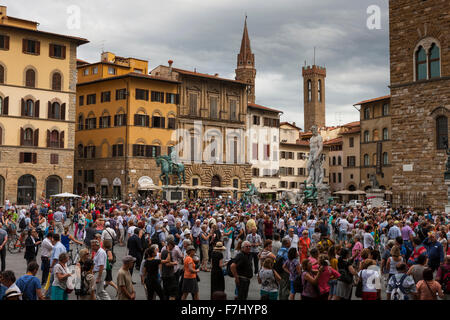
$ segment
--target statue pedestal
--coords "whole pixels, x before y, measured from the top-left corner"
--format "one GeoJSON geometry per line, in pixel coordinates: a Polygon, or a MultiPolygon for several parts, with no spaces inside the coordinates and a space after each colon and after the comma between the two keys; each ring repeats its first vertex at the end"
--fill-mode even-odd
{"type": "Polygon", "coordinates": [[[163,199],[169,202],[170,203],[175,203],[179,201],[183,201],[185,196],[185,190],[181,188],[178,186],[164,186],[162,187],[163,193],[163,199]]]}
{"type": "Polygon", "coordinates": [[[371,202],[370,203],[372,207],[379,207],[383,206],[385,193],[384,194],[384,190],[380,189],[370,189],[366,194],[366,199],[371,202]]]}
{"type": "Polygon", "coordinates": [[[445,183],[447,186],[447,191],[448,199],[447,203],[445,207],[445,212],[446,214],[450,214],[450,179],[446,179],[445,182],[445,183]]]}
{"type": "Polygon", "coordinates": [[[317,203],[318,206],[324,206],[328,204],[328,201],[331,196],[331,193],[329,185],[323,184],[319,186],[318,185],[317,192],[318,196],[317,203]]]}

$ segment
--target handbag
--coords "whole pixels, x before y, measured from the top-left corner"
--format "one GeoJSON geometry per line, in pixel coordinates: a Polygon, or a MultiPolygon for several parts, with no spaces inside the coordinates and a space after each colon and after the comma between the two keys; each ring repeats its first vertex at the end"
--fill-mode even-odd
{"type": "Polygon", "coordinates": [[[365,270],[362,270],[361,273],[361,277],[359,277],[359,279],[356,285],[355,296],[358,298],[362,298],[363,292],[363,287],[362,272],[365,270]]]}

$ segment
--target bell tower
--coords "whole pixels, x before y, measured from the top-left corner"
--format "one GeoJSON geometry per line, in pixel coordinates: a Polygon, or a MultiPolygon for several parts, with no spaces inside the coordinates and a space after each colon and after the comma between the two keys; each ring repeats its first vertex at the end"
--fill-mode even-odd
{"type": "Polygon", "coordinates": [[[318,128],[325,127],[325,88],[326,68],[314,65],[312,66],[304,66],[302,69],[302,74],[304,82],[304,128],[305,132],[310,131],[311,127],[315,124],[318,128]]]}
{"type": "Polygon", "coordinates": [[[248,17],[245,17],[244,29],[241,44],[240,52],[237,56],[237,67],[235,71],[236,75],[236,80],[245,82],[249,84],[248,91],[248,103],[255,103],[255,80],[256,74],[255,63],[255,59],[254,55],[251,50],[246,21],[248,17]]]}

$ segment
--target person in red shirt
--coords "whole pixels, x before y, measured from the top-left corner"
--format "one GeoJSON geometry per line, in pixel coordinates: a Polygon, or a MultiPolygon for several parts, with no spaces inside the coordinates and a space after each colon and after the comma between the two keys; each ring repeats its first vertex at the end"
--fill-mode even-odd
{"type": "Polygon", "coordinates": [[[298,250],[300,254],[300,262],[308,258],[308,253],[310,248],[311,242],[311,238],[310,240],[308,230],[304,230],[302,233],[302,238],[301,236],[298,242],[298,250]]]}
{"type": "Polygon", "coordinates": [[[271,218],[270,220],[268,215],[265,215],[264,220],[263,231],[264,229],[264,236],[266,240],[268,239],[272,240],[273,236],[273,222],[271,218]]]}
{"type": "Polygon", "coordinates": [[[52,210],[50,210],[49,209],[47,218],[49,225],[54,219],[54,215],[52,210]]]}

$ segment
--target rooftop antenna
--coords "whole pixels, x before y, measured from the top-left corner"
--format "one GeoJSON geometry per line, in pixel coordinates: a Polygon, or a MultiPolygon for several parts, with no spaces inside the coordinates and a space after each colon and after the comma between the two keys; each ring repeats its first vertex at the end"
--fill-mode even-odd
{"type": "Polygon", "coordinates": [[[105,40],[101,40],[100,43],[101,41],[101,45],[102,53],[106,52],[105,51],[105,46],[104,48],[105,43],[105,40]]]}
{"type": "Polygon", "coordinates": [[[314,65],[316,65],[316,47],[314,47],[314,65]]]}

